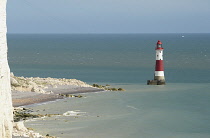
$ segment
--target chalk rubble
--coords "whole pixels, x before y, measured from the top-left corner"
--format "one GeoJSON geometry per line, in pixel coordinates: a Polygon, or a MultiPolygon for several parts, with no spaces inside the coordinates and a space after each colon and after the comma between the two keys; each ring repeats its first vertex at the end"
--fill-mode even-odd
{"type": "Polygon", "coordinates": [[[64,78],[60,79],[56,78],[52,78],[48,77],[49,78],[32,77],[29,78],[25,77],[16,77],[12,72],[11,74],[11,82],[12,90],[24,92],[34,92],[46,94],[47,93],[49,93],[44,90],[47,89],[50,85],[53,88],[57,88],[57,86],[62,85],[70,85],[80,87],[92,87],[92,86],[82,81],[74,79],[66,79],[64,78]]]}
{"type": "Polygon", "coordinates": [[[40,135],[40,134],[35,132],[31,130],[29,130],[25,127],[23,122],[22,121],[20,122],[14,122],[13,125],[13,136],[17,136],[18,138],[18,136],[32,138],[47,138],[44,136],[40,135]]]}

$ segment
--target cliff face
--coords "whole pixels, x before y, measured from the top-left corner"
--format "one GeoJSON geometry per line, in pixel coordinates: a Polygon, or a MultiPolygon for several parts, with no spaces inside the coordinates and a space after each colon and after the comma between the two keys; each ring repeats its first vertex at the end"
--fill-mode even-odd
{"type": "Polygon", "coordinates": [[[0,138],[11,138],[12,136],[12,127],[13,129],[12,123],[13,119],[12,106],[11,94],[10,77],[10,70],[8,65],[7,54],[7,43],[6,34],[7,30],[6,25],[6,4],[7,0],[0,0],[0,138]]]}

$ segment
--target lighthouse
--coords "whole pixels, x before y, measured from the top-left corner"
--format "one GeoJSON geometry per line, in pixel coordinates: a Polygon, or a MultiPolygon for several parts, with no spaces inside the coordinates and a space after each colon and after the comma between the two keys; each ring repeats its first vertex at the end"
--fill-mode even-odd
{"type": "Polygon", "coordinates": [[[156,50],[156,63],[155,67],[154,80],[148,80],[147,83],[149,85],[165,85],[164,69],[164,66],[163,53],[164,48],[162,47],[162,43],[159,39],[156,45],[155,52],[156,50]]]}

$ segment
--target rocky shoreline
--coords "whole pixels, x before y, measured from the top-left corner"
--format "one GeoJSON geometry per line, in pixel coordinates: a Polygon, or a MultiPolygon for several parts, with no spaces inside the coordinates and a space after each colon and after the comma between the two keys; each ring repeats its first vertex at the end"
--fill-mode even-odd
{"type": "Polygon", "coordinates": [[[80,93],[93,92],[104,91],[104,89],[99,88],[95,88],[92,86],[82,81],[74,79],[67,79],[63,78],[61,79],[53,78],[47,77],[49,78],[32,77],[26,78],[28,77],[18,77],[11,73],[11,84],[12,92],[13,106],[15,107],[27,105],[44,102],[51,101],[64,98],[61,94],[73,94],[80,93]]]}
{"type": "Polygon", "coordinates": [[[50,115],[33,114],[33,110],[32,110],[28,108],[16,107],[13,112],[14,116],[13,131],[13,138],[28,138],[26,137],[33,138],[57,138],[53,136],[50,136],[48,133],[46,136],[42,136],[42,135],[38,133],[33,131],[33,128],[26,128],[24,125],[24,120],[36,118],[39,118],[50,117],[50,115]]]}
{"type": "Polygon", "coordinates": [[[11,87],[13,91],[30,92],[36,92],[38,93],[49,94],[53,92],[51,91],[46,90],[50,87],[53,88],[57,88],[59,86],[69,85],[79,87],[92,87],[92,86],[82,81],[74,79],[67,79],[63,78],[61,79],[53,78],[47,77],[49,78],[32,77],[26,78],[28,77],[18,77],[13,75],[15,74],[11,73],[10,77],[11,83],[11,87]]]}
{"type": "Polygon", "coordinates": [[[22,106],[39,103],[51,101],[58,99],[61,99],[69,97],[74,98],[80,98],[84,97],[80,94],[82,93],[93,92],[104,91],[104,89],[99,88],[95,88],[92,86],[86,83],[79,80],[73,79],[69,79],[61,78],[63,79],[51,78],[44,78],[34,77],[36,78],[30,77],[31,78],[23,77],[18,77],[11,73],[11,77],[12,99],[14,110],[14,119],[15,121],[13,125],[13,138],[23,138],[27,137],[38,138],[56,138],[54,137],[49,135],[43,136],[38,133],[34,132],[31,128],[26,128],[24,125],[24,120],[26,120],[30,118],[45,117],[45,115],[36,115],[32,114],[28,111],[29,110],[20,106],[22,106]]]}
{"type": "Polygon", "coordinates": [[[15,121],[13,125],[13,138],[23,138],[27,137],[38,138],[56,138],[48,134],[45,136],[40,135],[39,133],[35,133],[31,128],[27,128],[25,127],[23,121],[32,118],[36,118],[49,117],[53,115],[36,115],[32,113],[27,109],[20,106],[24,106],[44,102],[53,101],[58,99],[69,98],[80,98],[84,97],[80,94],[84,93],[104,91],[124,91],[124,89],[120,88],[112,88],[108,85],[105,86],[96,84],[90,85],[82,81],[74,79],[68,79],[62,78],[60,79],[47,77],[49,78],[31,77],[18,77],[11,73],[10,78],[11,82],[12,94],[12,99],[14,110],[14,121],[15,121]]]}

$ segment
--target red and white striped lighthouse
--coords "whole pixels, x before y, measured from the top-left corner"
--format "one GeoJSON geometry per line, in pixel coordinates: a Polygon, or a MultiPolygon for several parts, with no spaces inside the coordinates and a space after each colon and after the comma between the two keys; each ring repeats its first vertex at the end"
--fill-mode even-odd
{"type": "Polygon", "coordinates": [[[156,45],[156,64],[155,69],[154,80],[148,80],[147,83],[149,85],[165,85],[164,69],[163,54],[164,47],[163,49],[162,44],[162,43],[159,39],[156,45]]]}
{"type": "Polygon", "coordinates": [[[155,73],[154,80],[160,81],[164,81],[165,83],[164,71],[164,67],[163,56],[163,52],[164,48],[162,47],[162,43],[159,39],[156,46],[156,60],[155,73]]]}

